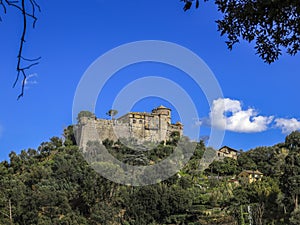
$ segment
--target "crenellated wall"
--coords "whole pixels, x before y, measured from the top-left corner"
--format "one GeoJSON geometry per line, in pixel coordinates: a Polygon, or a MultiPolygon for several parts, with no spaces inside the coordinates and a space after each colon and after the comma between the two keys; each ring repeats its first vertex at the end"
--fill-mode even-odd
{"type": "Polygon", "coordinates": [[[178,131],[181,136],[183,133],[183,126],[181,123],[171,124],[170,109],[161,106],[151,111],[153,113],[146,113],[132,112],[125,115],[115,120],[111,120],[92,118],[84,117],[80,118],[79,122],[77,126],[77,130],[76,134],[80,141],[79,146],[86,146],[89,141],[103,141],[106,139],[116,141],[123,138],[130,139],[135,139],[138,141],[142,142],[146,141],[151,142],[159,142],[169,140],[170,136],[173,131],[178,131]]]}

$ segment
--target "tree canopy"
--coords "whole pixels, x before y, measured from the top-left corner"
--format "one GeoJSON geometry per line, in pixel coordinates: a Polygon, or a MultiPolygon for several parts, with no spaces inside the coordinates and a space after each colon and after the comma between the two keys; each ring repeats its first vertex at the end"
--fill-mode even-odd
{"type": "MultiPolygon", "coordinates": [[[[84,159],[82,153],[75,144],[71,125],[64,130],[64,138],[54,137],[47,142],[41,143],[37,150],[33,149],[23,150],[19,153],[11,152],[9,156],[9,161],[0,162],[0,224],[37,224],[41,225],[60,224],[79,224],[83,225],[112,224],[136,225],[145,224],[201,224],[206,225],[213,224],[242,225],[251,224],[294,225],[299,224],[299,207],[298,203],[299,193],[299,149],[293,148],[299,144],[297,137],[300,132],[294,132],[286,138],[286,142],[270,147],[259,147],[246,152],[241,152],[237,161],[227,158],[214,162],[208,170],[204,171],[199,169],[202,156],[207,149],[202,141],[197,144],[194,154],[185,167],[176,174],[168,179],[157,184],[141,187],[123,186],[112,182],[100,176],[92,168],[84,159]],[[256,182],[235,184],[230,182],[234,178],[238,181],[238,173],[250,166],[263,171],[264,175],[262,179],[256,182]],[[270,173],[272,169],[279,172],[270,173]],[[277,160],[280,164],[273,163],[277,160]]],[[[176,142],[161,143],[154,150],[141,152],[137,149],[128,148],[120,142],[105,140],[103,144],[113,156],[126,163],[133,165],[152,165],[162,160],[173,152],[176,142]]]]}
{"type": "Polygon", "coordinates": [[[113,119],[115,115],[119,114],[118,113],[118,111],[114,109],[110,109],[106,114],[112,118],[113,119]]]}
{"type": "Polygon", "coordinates": [[[85,117],[91,118],[95,118],[96,117],[95,114],[89,111],[82,111],[78,113],[77,118],[78,122],[80,119],[80,118],[85,117]]]}
{"type": "MultiPolygon", "coordinates": [[[[296,0],[283,1],[281,0],[215,0],[215,3],[222,14],[222,18],[216,21],[218,28],[222,36],[227,36],[226,44],[231,51],[234,45],[242,40],[244,40],[250,43],[254,41],[256,54],[266,63],[271,63],[277,60],[284,51],[291,55],[295,55],[300,49],[300,2],[296,0]]],[[[194,0],[184,0],[184,10],[190,9],[194,1],[194,0]]],[[[196,8],[199,8],[199,0],[195,1],[196,8]]],[[[204,0],[205,2],[209,0],[204,0]]]]}

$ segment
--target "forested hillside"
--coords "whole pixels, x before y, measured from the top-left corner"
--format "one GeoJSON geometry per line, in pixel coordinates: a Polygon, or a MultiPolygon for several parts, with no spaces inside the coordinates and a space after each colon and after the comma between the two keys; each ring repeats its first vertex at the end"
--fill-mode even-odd
{"type": "MultiPolygon", "coordinates": [[[[194,155],[186,166],[176,175],[158,184],[141,187],[133,187],[116,184],[100,176],[87,164],[75,143],[71,126],[64,131],[64,138],[52,137],[49,142],[42,143],[38,149],[22,150],[19,155],[12,151],[9,156],[11,160],[0,162],[0,224],[15,224],[22,225],[37,224],[41,225],[60,224],[69,225],[100,224],[191,224],[206,225],[211,224],[234,225],[261,224],[278,225],[300,225],[299,197],[300,193],[300,132],[294,132],[287,136],[285,142],[271,147],[259,147],[246,152],[240,152],[237,160],[229,158],[213,162],[205,171],[199,170],[199,162],[206,148],[202,141],[198,143],[194,155]],[[260,171],[263,175],[262,179],[251,183],[241,181],[238,175],[245,170],[260,171]]],[[[103,142],[113,155],[126,163],[143,165],[154,163],[159,161],[171,153],[178,140],[175,137],[172,142],[162,143],[150,152],[141,152],[107,140],[103,142]]]]}

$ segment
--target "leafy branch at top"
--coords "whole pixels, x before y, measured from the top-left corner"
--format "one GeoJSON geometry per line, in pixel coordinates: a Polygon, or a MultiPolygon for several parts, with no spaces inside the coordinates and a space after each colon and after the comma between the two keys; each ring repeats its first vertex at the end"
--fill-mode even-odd
{"type": "MultiPolygon", "coordinates": [[[[226,42],[228,48],[231,50],[233,46],[241,40],[245,40],[250,43],[255,41],[255,46],[256,54],[265,62],[269,64],[277,60],[284,49],[288,55],[295,55],[300,49],[300,0],[291,0],[287,1],[277,0],[268,1],[258,0],[215,0],[218,10],[223,14],[222,18],[216,21],[221,35],[226,35],[228,39],[226,42]]],[[[184,9],[185,11],[191,8],[194,0],[182,0],[185,4],[184,9]]],[[[199,7],[199,2],[196,0],[196,8],[199,7]]]]}
{"type": "MultiPolygon", "coordinates": [[[[34,0],[25,0],[17,1],[19,0],[14,1],[8,0],[0,0],[0,6],[2,6],[5,15],[7,12],[7,7],[12,7],[18,10],[19,13],[21,13],[23,22],[22,27],[22,32],[19,47],[17,58],[17,68],[16,66],[17,73],[15,81],[13,85],[15,87],[21,76],[22,80],[21,92],[18,96],[18,99],[23,97],[25,85],[27,77],[27,71],[32,67],[38,64],[41,57],[35,58],[26,58],[23,53],[24,49],[24,45],[26,41],[26,36],[29,22],[30,24],[31,22],[34,29],[37,21],[36,11],[41,11],[39,4],[34,0]],[[27,20],[29,19],[33,20],[30,22],[27,20]]],[[[2,19],[0,16],[0,22],[2,19]]]]}

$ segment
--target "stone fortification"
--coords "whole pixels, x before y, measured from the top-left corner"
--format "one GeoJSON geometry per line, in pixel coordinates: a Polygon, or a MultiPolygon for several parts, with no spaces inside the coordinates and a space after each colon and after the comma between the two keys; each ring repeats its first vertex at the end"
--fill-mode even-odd
{"type": "Polygon", "coordinates": [[[153,109],[151,113],[141,112],[130,112],[124,115],[117,119],[108,120],[104,119],[98,119],[95,117],[81,117],[78,122],[76,135],[80,146],[86,146],[89,141],[101,141],[108,139],[115,141],[119,139],[133,139],[139,142],[159,142],[169,140],[172,132],[178,132],[181,137],[183,133],[183,126],[179,121],[175,124],[171,124],[171,109],[167,108],[163,106],[160,106],[154,109],[153,109]]]}

